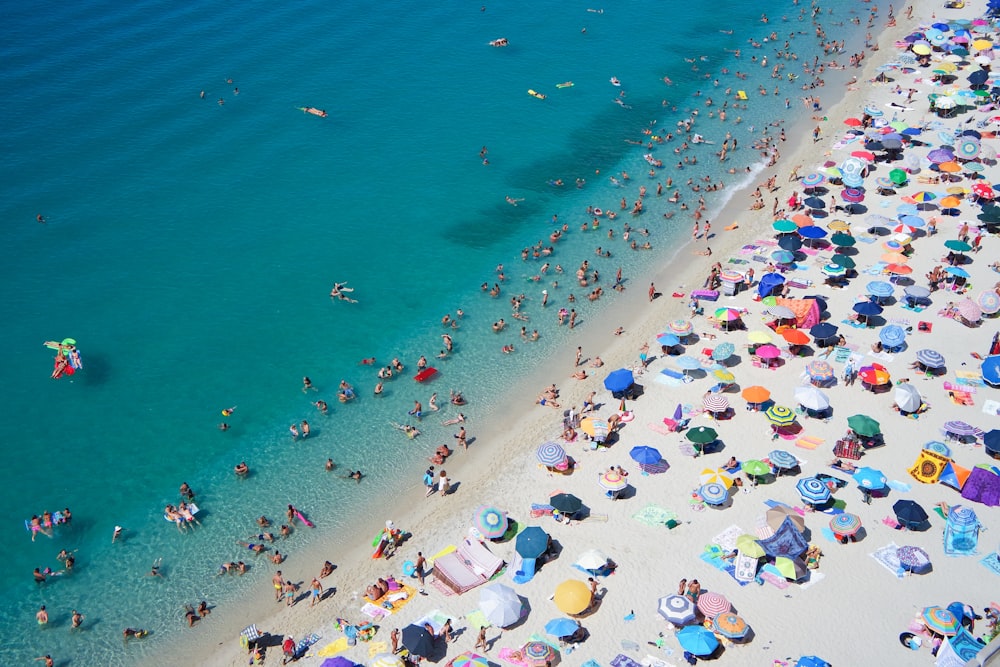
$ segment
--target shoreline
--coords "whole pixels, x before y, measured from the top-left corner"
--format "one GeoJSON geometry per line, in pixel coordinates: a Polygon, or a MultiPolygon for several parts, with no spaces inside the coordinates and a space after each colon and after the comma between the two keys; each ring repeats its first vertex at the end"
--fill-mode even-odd
{"type": "MultiPolygon", "coordinates": [[[[351,586],[342,578],[350,563],[349,581],[361,581],[382,575],[411,558],[420,547],[426,553],[436,551],[436,545],[421,547],[420,527],[456,519],[455,534],[469,521],[454,513],[453,499],[427,498],[423,506],[419,505],[422,489],[415,483],[406,487],[402,497],[386,498],[386,516],[380,516],[375,509],[351,541],[359,545],[336,557],[337,570],[327,582],[339,589],[334,598],[309,611],[294,610],[292,619],[283,610],[266,612],[269,590],[255,591],[252,605],[262,607],[266,617],[255,621],[260,628],[275,633],[279,625],[300,628],[316,627],[329,622],[331,604],[341,613],[350,613],[352,588],[363,589],[360,584],[351,586]],[[362,541],[369,532],[375,533],[387,518],[392,518],[398,527],[417,534],[401,547],[398,555],[388,564],[370,559],[362,541]],[[399,504],[400,498],[410,505],[404,514],[388,512],[391,503],[399,504]]],[[[600,313],[601,322],[588,323],[572,341],[589,351],[594,343],[608,370],[636,362],[640,342],[651,339],[671,318],[687,314],[687,298],[670,299],[671,287],[681,287],[686,292],[699,283],[710,260],[702,264],[693,252],[694,241],[681,244],[664,266],[649,276],[662,294],[650,312],[645,299],[643,277],[630,282],[638,283],[600,313]],[[609,335],[616,325],[623,322],[627,330],[619,339],[609,335]],[[598,340],[608,338],[602,349],[598,340]]],[[[502,417],[494,417],[475,429],[476,439],[488,443],[481,454],[475,444],[471,455],[446,464],[451,478],[476,491],[493,486],[487,483],[498,479],[489,473],[487,458],[529,454],[538,443],[533,441],[514,445],[504,433],[558,435],[551,423],[553,412],[524,408],[524,394],[512,390],[498,412],[519,415],[516,421],[501,428],[502,417]],[[498,445],[504,447],[503,453],[496,451],[498,445]]],[[[739,221],[739,227],[731,232],[722,231],[723,223],[713,223],[713,258],[731,253],[766,230],[770,217],[767,207],[758,211],[747,211],[740,196],[753,190],[754,180],[733,193],[726,205],[708,219],[739,221]]],[[[805,156],[813,153],[807,128],[813,123],[805,117],[795,124],[802,148],[785,154],[772,169],[779,175],[778,184],[786,193],[788,165],[806,163],[805,156]]],[[[571,369],[573,345],[563,344],[556,358],[519,384],[522,389],[539,388],[560,368],[571,369]]],[[[237,646],[211,651],[207,657],[202,649],[193,652],[207,664],[218,665],[242,663],[237,643],[234,639],[226,641],[237,646]]],[[[590,386],[567,379],[556,381],[563,389],[562,407],[580,403],[590,386]]],[[[211,619],[214,633],[233,638],[246,623],[229,618],[230,612],[211,619]]],[[[314,544],[295,554],[295,567],[316,557],[317,572],[324,551],[331,551],[327,544],[314,544]]],[[[850,90],[833,104],[825,103],[826,115],[833,117],[836,110],[856,101],[850,90]]],[[[469,514],[476,504],[462,497],[459,501],[469,514]]],[[[869,55],[862,78],[876,65],[869,55]]],[[[789,132],[787,146],[796,142],[796,132],[789,132]]],[[[511,509],[513,514],[524,518],[524,512],[511,509]]],[[[211,643],[211,637],[204,637],[205,648],[211,643]]],[[[766,168],[756,175],[765,178],[766,168]]],[[[844,72],[844,79],[857,69],[844,72]]]]}

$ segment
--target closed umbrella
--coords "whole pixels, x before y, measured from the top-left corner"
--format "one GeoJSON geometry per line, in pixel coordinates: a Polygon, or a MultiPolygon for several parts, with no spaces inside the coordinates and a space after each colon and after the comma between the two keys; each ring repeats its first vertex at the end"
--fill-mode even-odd
{"type": "Polygon", "coordinates": [[[898,325],[888,325],[880,330],[879,335],[879,339],[886,348],[896,348],[902,346],[905,341],[906,335],[905,330],[898,325]]]}
{"type": "Polygon", "coordinates": [[[894,395],[894,403],[902,412],[913,413],[917,412],[922,404],[923,400],[918,390],[912,384],[906,383],[895,386],[894,395]]]}
{"type": "Polygon", "coordinates": [[[583,612],[591,605],[591,592],[586,583],[578,580],[566,580],[557,586],[554,595],[554,601],[557,607],[563,612],[571,615],[575,615],[583,612]]]}
{"type": "Polygon", "coordinates": [[[934,369],[944,368],[946,364],[945,358],[937,351],[930,349],[917,350],[916,357],[918,362],[927,368],[934,369]]]}
{"type": "Polygon", "coordinates": [[[773,450],[768,454],[768,459],[772,465],[780,469],[788,469],[793,468],[799,464],[798,460],[795,456],[784,450],[773,450]]]}
{"type": "Polygon", "coordinates": [[[860,414],[856,414],[848,418],[847,422],[850,429],[862,437],[873,437],[881,432],[879,422],[869,416],[860,414]]]}
{"type": "Polygon", "coordinates": [[[830,403],[828,398],[822,391],[812,385],[808,386],[797,387],[794,392],[795,399],[803,407],[809,410],[818,411],[823,411],[830,407],[830,403]]]}
{"type": "Polygon", "coordinates": [[[744,619],[733,613],[727,612],[715,616],[713,620],[713,627],[714,631],[723,636],[730,639],[740,639],[746,636],[749,631],[749,627],[744,619]]]}
{"type": "Polygon", "coordinates": [[[557,466],[566,460],[567,456],[566,452],[562,446],[552,441],[548,441],[539,446],[536,455],[539,462],[543,465],[551,467],[557,466]]]}
{"type": "Polygon", "coordinates": [[[523,558],[538,558],[545,552],[548,547],[549,536],[544,530],[537,526],[529,526],[517,536],[515,544],[515,551],[523,558]]]}
{"type": "Polygon", "coordinates": [[[726,597],[714,591],[704,591],[699,597],[696,605],[698,609],[707,618],[713,618],[723,613],[730,611],[732,606],[726,597]]]}
{"type": "Polygon", "coordinates": [[[670,595],[658,599],[657,611],[665,620],[677,626],[682,626],[696,619],[695,604],[687,597],[679,595],[670,595]]]}
{"type": "Polygon", "coordinates": [[[710,630],[700,625],[691,625],[683,628],[676,635],[678,641],[685,650],[697,656],[704,656],[712,654],[719,646],[718,640],[710,630]]]}
{"type": "Polygon", "coordinates": [[[830,488],[822,481],[815,477],[808,477],[799,480],[795,486],[804,502],[816,505],[824,503],[830,499],[831,495],[830,488]]]}
{"type": "Polygon", "coordinates": [[[481,590],[479,600],[479,607],[486,619],[495,626],[503,628],[514,624],[522,617],[523,603],[514,590],[507,586],[499,583],[495,583],[481,590]]]}
{"type": "Polygon", "coordinates": [[[475,527],[482,535],[488,539],[495,539],[504,535],[508,527],[508,519],[506,513],[492,506],[483,505],[478,508],[475,513],[473,522],[475,527]]]}
{"type": "Polygon", "coordinates": [[[866,466],[864,466],[855,471],[853,476],[855,481],[860,487],[871,490],[881,489],[885,487],[887,479],[882,471],[866,466]]]}
{"type": "Polygon", "coordinates": [[[787,407],[778,405],[773,405],[766,410],[765,415],[769,422],[778,426],[786,426],[794,422],[796,418],[794,411],[787,407]]]}

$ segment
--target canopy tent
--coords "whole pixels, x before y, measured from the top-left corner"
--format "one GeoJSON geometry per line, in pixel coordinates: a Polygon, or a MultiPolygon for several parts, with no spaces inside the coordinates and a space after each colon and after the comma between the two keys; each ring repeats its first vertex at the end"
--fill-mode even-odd
{"type": "Polygon", "coordinates": [[[950,461],[943,466],[939,475],[938,482],[959,491],[961,491],[973,470],[958,465],[954,461],[950,461]]]}

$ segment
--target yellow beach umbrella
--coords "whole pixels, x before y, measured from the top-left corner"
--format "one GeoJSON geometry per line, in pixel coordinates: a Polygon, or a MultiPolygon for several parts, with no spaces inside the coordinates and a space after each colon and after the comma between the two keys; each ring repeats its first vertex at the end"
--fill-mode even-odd
{"type": "Polygon", "coordinates": [[[556,605],[562,612],[572,615],[579,614],[586,610],[591,604],[591,593],[590,589],[584,582],[577,580],[566,580],[557,586],[554,597],[554,601],[556,605]]]}
{"type": "Polygon", "coordinates": [[[731,382],[735,381],[735,375],[731,372],[724,368],[716,369],[712,372],[713,376],[723,382],[731,382]]]}
{"type": "Polygon", "coordinates": [[[849,224],[846,221],[837,219],[830,222],[827,226],[827,228],[833,231],[848,231],[850,228],[849,224]]]}
{"type": "Polygon", "coordinates": [[[936,64],[935,69],[943,71],[947,73],[951,73],[957,70],[956,64],[948,61],[944,61],[936,64]]]}
{"type": "Polygon", "coordinates": [[[953,195],[957,195],[961,196],[969,193],[971,191],[967,188],[962,186],[954,186],[947,188],[946,192],[953,195]]]}
{"type": "Polygon", "coordinates": [[[917,44],[910,47],[914,54],[921,55],[929,55],[932,51],[931,47],[927,45],[923,44],[917,44]]]}
{"type": "Polygon", "coordinates": [[[718,483],[724,485],[727,489],[731,488],[734,482],[733,477],[726,471],[722,469],[717,469],[705,468],[700,474],[700,481],[701,485],[713,483],[718,483]]]}
{"type": "Polygon", "coordinates": [[[736,549],[742,554],[751,558],[759,558],[766,555],[764,549],[759,545],[755,536],[749,534],[745,534],[738,537],[736,541],[736,549]]]}
{"type": "Polygon", "coordinates": [[[991,49],[993,45],[991,41],[986,39],[978,39],[972,42],[972,48],[978,51],[991,49]]]}
{"type": "Polygon", "coordinates": [[[772,336],[766,332],[760,331],[750,331],[747,336],[749,341],[756,344],[764,344],[768,343],[772,341],[772,336]]]}

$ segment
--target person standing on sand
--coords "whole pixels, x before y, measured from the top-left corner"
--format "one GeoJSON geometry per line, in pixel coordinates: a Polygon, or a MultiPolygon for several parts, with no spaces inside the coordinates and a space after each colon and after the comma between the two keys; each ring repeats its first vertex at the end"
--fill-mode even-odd
{"type": "Polygon", "coordinates": [[[315,604],[321,600],[324,591],[322,586],[318,579],[313,578],[310,588],[311,594],[311,600],[310,607],[315,606],[315,604]]]}
{"type": "Polygon", "coordinates": [[[465,427],[461,425],[459,432],[453,436],[457,441],[459,445],[463,448],[466,452],[468,448],[467,441],[467,435],[465,427]]]}
{"type": "Polygon", "coordinates": [[[650,303],[654,300],[656,292],[656,288],[654,283],[651,282],[648,292],[648,296],[650,303]]]}
{"type": "Polygon", "coordinates": [[[272,578],[272,583],[275,589],[275,593],[276,601],[280,601],[282,597],[282,592],[284,584],[283,576],[281,570],[278,570],[272,578]]]}
{"type": "Polygon", "coordinates": [[[579,366],[581,361],[582,355],[582,346],[578,346],[576,352],[575,358],[575,362],[574,366],[577,367],[579,366]]]}
{"type": "Polygon", "coordinates": [[[473,649],[481,649],[485,653],[488,649],[487,650],[486,631],[486,627],[484,626],[480,628],[476,643],[473,649]]]}
{"type": "Polygon", "coordinates": [[[426,560],[422,554],[422,552],[418,552],[416,561],[414,573],[420,583],[423,587],[425,574],[424,568],[426,564],[426,560]]]}

